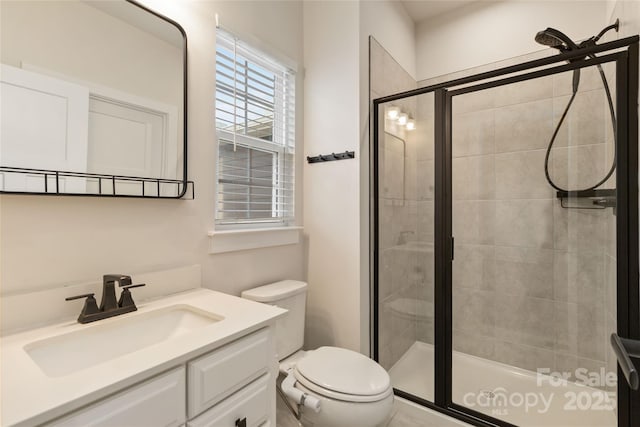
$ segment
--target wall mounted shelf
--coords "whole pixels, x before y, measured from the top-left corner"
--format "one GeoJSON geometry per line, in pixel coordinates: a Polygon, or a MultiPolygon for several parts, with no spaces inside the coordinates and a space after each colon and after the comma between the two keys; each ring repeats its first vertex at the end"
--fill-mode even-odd
{"type": "Polygon", "coordinates": [[[178,180],[125,176],[78,172],[9,167],[2,166],[0,170],[0,193],[7,194],[26,194],[80,196],[125,197],[152,198],[169,198],[174,199],[181,194],[186,184],[187,190],[183,199],[195,199],[194,182],[178,180]],[[30,180],[30,184],[36,187],[36,191],[14,191],[6,188],[9,176],[21,176],[30,180]],[[85,179],[87,188],[93,187],[91,191],[83,193],[65,191],[65,181],[77,181],[85,179]]]}
{"type": "Polygon", "coordinates": [[[586,209],[603,209],[611,207],[615,210],[617,198],[616,189],[591,189],[593,190],[577,191],[556,191],[556,197],[561,200],[561,205],[563,208],[586,209]],[[575,204],[569,203],[571,201],[577,202],[575,204]]]}

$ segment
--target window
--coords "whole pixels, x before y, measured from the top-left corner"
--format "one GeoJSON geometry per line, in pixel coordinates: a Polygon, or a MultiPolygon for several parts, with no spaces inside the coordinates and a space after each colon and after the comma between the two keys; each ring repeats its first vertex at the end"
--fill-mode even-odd
{"type": "Polygon", "coordinates": [[[217,34],[216,69],[216,122],[218,140],[216,224],[248,224],[263,223],[267,225],[292,223],[294,217],[295,73],[291,70],[219,28],[217,34]]]}

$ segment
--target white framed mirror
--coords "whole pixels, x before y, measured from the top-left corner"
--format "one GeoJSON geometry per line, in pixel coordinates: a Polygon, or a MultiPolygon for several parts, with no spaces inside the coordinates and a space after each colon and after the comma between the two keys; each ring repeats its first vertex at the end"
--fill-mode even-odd
{"type": "Polygon", "coordinates": [[[179,24],[131,0],[2,0],[0,8],[0,193],[179,198],[187,192],[186,135],[186,34],[179,24]]]}

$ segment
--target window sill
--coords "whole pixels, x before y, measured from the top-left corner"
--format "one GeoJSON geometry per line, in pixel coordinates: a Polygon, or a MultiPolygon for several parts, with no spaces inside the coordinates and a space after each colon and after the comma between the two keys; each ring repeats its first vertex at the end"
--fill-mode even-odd
{"type": "Polygon", "coordinates": [[[212,231],[208,232],[209,240],[209,253],[213,254],[253,249],[296,244],[300,241],[300,233],[304,227],[296,226],[290,226],[288,227],[278,227],[255,229],[212,231]]]}

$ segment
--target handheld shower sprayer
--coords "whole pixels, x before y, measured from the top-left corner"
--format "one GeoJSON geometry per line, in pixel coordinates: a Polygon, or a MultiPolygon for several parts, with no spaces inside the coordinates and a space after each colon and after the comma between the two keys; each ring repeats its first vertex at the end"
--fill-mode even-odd
{"type": "MultiPolygon", "coordinates": [[[[549,27],[546,29],[538,32],[535,37],[535,41],[540,44],[557,49],[561,52],[567,52],[581,49],[580,47],[564,33],[554,28],[549,27]]],[[[580,80],[580,68],[573,71],[573,80],[572,82],[573,92],[576,93],[578,89],[580,80]]],[[[584,59],[583,57],[569,61],[571,62],[584,59]]]]}
{"type": "Polygon", "coordinates": [[[556,29],[550,27],[546,29],[538,32],[535,37],[536,42],[542,45],[547,46],[558,49],[562,52],[573,50],[576,50],[580,47],[566,35],[560,31],[556,29]]]}
{"type": "MultiPolygon", "coordinates": [[[[598,188],[608,180],[616,169],[617,158],[616,131],[616,120],[614,107],[608,83],[601,65],[596,63],[603,84],[609,107],[614,138],[614,156],[612,165],[605,177],[593,186],[579,190],[572,190],[562,188],[553,181],[549,173],[549,159],[554,142],[561,127],[578,92],[580,81],[580,69],[578,68],[573,71],[572,87],[572,94],[558,123],[552,135],[546,151],[544,167],[545,175],[548,182],[554,189],[565,192],[574,191],[586,191],[598,188]]],[[[616,20],[614,24],[607,26],[596,35],[589,38],[577,44],[565,34],[558,30],[550,27],[537,33],[535,37],[535,41],[542,45],[558,49],[561,53],[580,50],[591,46],[595,46],[602,36],[612,29],[619,30],[619,20],[616,20]]],[[[587,58],[596,59],[596,55],[589,53],[584,56],[570,59],[569,63],[586,60],[587,58]]]]}
{"type": "Polygon", "coordinates": [[[535,37],[536,42],[542,45],[558,49],[562,52],[576,50],[595,45],[605,33],[613,29],[617,32],[619,29],[619,18],[616,22],[606,27],[595,36],[593,36],[577,44],[565,34],[554,28],[549,27],[546,29],[538,32],[535,37]]]}

